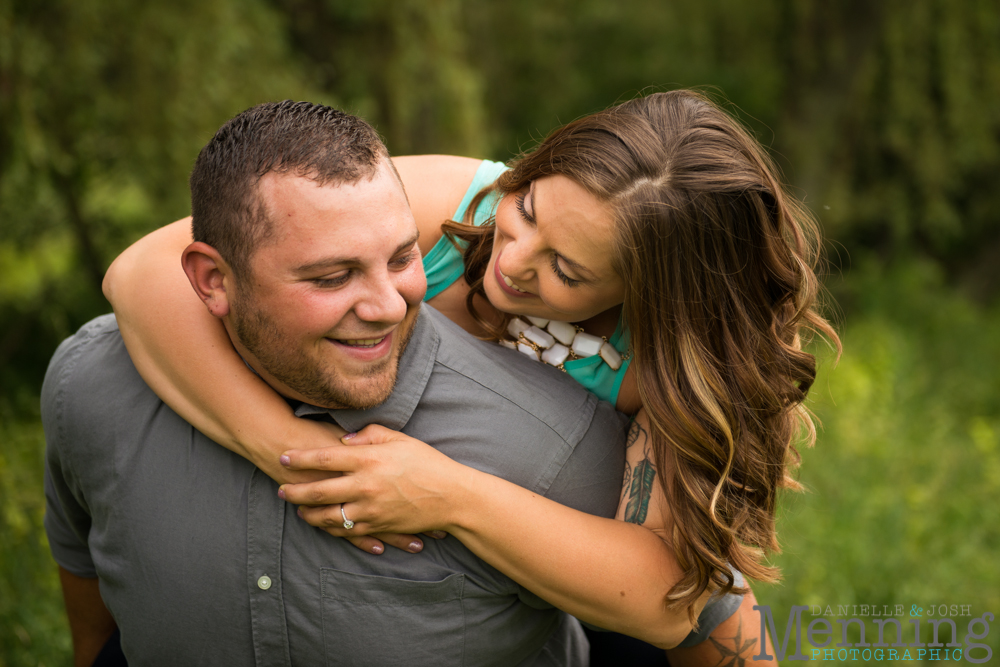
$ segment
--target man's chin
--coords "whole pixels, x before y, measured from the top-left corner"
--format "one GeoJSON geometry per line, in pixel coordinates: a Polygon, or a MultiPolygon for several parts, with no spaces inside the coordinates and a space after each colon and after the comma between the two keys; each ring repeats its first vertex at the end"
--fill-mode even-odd
{"type": "Polygon", "coordinates": [[[397,379],[400,363],[415,329],[419,309],[413,309],[396,332],[398,337],[397,346],[388,359],[366,370],[362,370],[348,377],[338,374],[335,382],[330,383],[331,392],[327,396],[330,400],[323,404],[316,403],[316,405],[333,409],[354,409],[361,410],[373,408],[385,402],[393,392],[397,379]]]}
{"type": "Polygon", "coordinates": [[[335,378],[331,378],[327,397],[332,400],[320,407],[363,410],[375,407],[386,401],[393,392],[397,380],[399,365],[412,333],[412,326],[405,331],[401,331],[402,337],[398,342],[398,346],[389,357],[368,368],[361,368],[352,373],[344,374],[345,369],[340,368],[335,378]]]}
{"type": "Polygon", "coordinates": [[[384,367],[376,372],[369,372],[362,375],[338,374],[334,377],[328,377],[325,382],[310,383],[308,387],[302,386],[293,388],[306,402],[321,407],[332,409],[355,409],[360,410],[369,409],[381,404],[392,394],[396,382],[398,365],[395,359],[382,365],[384,367]]]}
{"type": "MultiPolygon", "coordinates": [[[[288,397],[327,409],[370,409],[386,401],[392,393],[396,383],[399,366],[415,327],[418,310],[414,308],[397,330],[398,334],[394,351],[376,362],[360,363],[356,360],[346,359],[332,348],[322,347],[319,352],[306,355],[287,354],[283,355],[265,354],[279,348],[283,341],[280,335],[274,335],[252,352],[265,372],[261,376],[279,392],[288,397]]],[[[245,337],[241,342],[248,348],[245,337]]],[[[264,328],[259,325],[252,331],[264,328]]]]}
{"type": "Polygon", "coordinates": [[[394,372],[390,378],[381,378],[376,382],[360,382],[352,385],[350,392],[340,395],[339,405],[325,406],[330,408],[365,410],[373,408],[385,402],[393,392],[397,375],[394,372]]]}

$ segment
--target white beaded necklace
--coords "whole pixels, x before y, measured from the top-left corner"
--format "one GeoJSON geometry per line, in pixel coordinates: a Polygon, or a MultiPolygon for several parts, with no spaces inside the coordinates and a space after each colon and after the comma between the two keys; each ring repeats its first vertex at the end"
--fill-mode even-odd
{"type": "Polygon", "coordinates": [[[527,322],[516,316],[508,323],[507,332],[513,340],[504,339],[499,341],[501,345],[518,351],[532,358],[565,371],[564,363],[569,360],[591,357],[597,355],[613,370],[617,371],[625,360],[631,356],[628,352],[624,357],[605,338],[588,334],[581,328],[571,323],[528,316],[527,322]]]}

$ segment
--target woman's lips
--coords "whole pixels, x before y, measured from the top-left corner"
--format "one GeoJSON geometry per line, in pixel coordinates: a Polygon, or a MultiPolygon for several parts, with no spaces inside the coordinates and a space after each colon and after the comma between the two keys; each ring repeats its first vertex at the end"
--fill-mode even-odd
{"type": "Polygon", "coordinates": [[[502,251],[497,256],[494,266],[494,271],[495,277],[500,288],[506,293],[513,297],[522,298],[535,296],[533,294],[517,289],[505,282],[510,279],[503,275],[499,268],[499,260],[502,255],[502,251]]]}

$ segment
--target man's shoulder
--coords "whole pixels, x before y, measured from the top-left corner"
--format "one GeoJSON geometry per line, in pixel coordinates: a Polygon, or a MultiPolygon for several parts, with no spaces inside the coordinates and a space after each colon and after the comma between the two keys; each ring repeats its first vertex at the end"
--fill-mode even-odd
{"type": "Polygon", "coordinates": [[[465,450],[466,460],[447,447],[440,450],[463,462],[533,490],[567,506],[599,516],[613,517],[619,496],[624,465],[624,416],[589,392],[562,371],[495,344],[476,340],[435,312],[433,321],[440,336],[435,369],[428,387],[433,397],[427,403],[438,407],[434,417],[453,424],[445,441],[477,441],[499,446],[465,450]]]}
{"type": "Polygon", "coordinates": [[[598,414],[605,420],[614,418],[614,427],[618,427],[614,409],[607,403],[599,400],[564,372],[496,344],[476,339],[436,311],[425,306],[440,336],[440,344],[437,354],[436,364],[467,380],[467,391],[491,394],[497,400],[512,403],[525,412],[539,419],[565,439],[571,441],[580,438],[598,414]]]}
{"type": "Polygon", "coordinates": [[[47,383],[53,375],[66,375],[75,365],[87,360],[96,355],[120,352],[121,335],[114,314],[106,314],[97,317],[86,323],[72,335],[62,341],[56,350],[50,362],[46,377],[47,383]]]}
{"type": "Polygon", "coordinates": [[[89,321],[59,345],[50,362],[42,388],[42,402],[43,418],[54,409],[65,410],[69,405],[84,404],[91,406],[99,406],[117,392],[128,386],[143,384],[133,366],[123,343],[114,314],[106,314],[89,321]]]}

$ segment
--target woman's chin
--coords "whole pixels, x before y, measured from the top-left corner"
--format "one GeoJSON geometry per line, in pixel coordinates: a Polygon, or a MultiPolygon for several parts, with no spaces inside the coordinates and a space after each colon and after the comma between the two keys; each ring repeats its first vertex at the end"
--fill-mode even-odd
{"type": "Polygon", "coordinates": [[[496,284],[495,280],[490,276],[484,282],[484,290],[487,298],[491,304],[498,310],[505,313],[520,314],[518,306],[525,305],[518,303],[496,284]]]}
{"type": "Polygon", "coordinates": [[[537,299],[527,300],[508,296],[505,292],[496,286],[488,284],[484,286],[487,297],[492,305],[499,311],[513,315],[525,317],[534,317],[548,319],[565,320],[564,316],[548,309],[537,299]]]}
{"type": "Polygon", "coordinates": [[[526,297],[517,297],[509,294],[496,283],[495,279],[486,279],[484,283],[484,290],[488,300],[498,311],[524,317],[534,317],[543,319],[563,321],[578,321],[573,319],[574,315],[551,309],[538,296],[526,297]]]}

